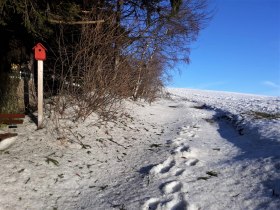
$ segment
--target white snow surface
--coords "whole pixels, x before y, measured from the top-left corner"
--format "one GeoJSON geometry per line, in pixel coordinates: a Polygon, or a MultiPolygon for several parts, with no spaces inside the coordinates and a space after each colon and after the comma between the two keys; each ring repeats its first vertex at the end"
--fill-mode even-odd
{"type": "Polygon", "coordinates": [[[15,143],[5,150],[0,152],[0,210],[108,210],[113,209],[138,210],[223,210],[227,209],[242,210],[260,209],[275,210],[280,209],[280,98],[213,91],[168,88],[171,97],[159,99],[153,103],[127,101],[122,105],[126,112],[112,123],[96,123],[96,118],[94,114],[85,121],[77,124],[68,122],[64,132],[72,135],[65,136],[63,132],[59,135],[52,130],[53,126],[49,121],[44,128],[37,130],[36,126],[27,116],[23,125],[17,128],[18,136],[15,143]]]}

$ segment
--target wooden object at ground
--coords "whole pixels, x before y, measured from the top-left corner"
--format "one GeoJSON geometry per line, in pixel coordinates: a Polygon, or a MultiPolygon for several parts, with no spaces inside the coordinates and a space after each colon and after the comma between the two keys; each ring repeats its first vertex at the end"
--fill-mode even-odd
{"type": "Polygon", "coordinates": [[[24,120],[25,116],[25,114],[0,114],[0,124],[5,124],[9,126],[9,128],[12,127],[18,127],[15,125],[19,124],[22,124],[24,120]]]}
{"type": "Polygon", "coordinates": [[[2,133],[4,134],[0,134],[0,142],[5,139],[17,136],[19,134],[15,133],[2,133]]]}
{"type": "MultiPolygon", "coordinates": [[[[8,128],[17,128],[17,124],[22,124],[24,120],[25,116],[25,114],[0,114],[0,125],[3,124],[8,126],[8,128]]],[[[18,134],[14,132],[13,133],[9,132],[4,132],[6,133],[0,133],[0,151],[2,151],[8,148],[16,141],[18,134]]]]}

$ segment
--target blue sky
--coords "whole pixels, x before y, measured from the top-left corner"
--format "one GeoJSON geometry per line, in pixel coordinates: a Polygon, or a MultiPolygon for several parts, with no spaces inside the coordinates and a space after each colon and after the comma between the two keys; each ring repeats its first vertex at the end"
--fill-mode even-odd
{"type": "Polygon", "coordinates": [[[190,57],[191,61],[190,65],[184,64],[178,64],[177,68],[181,71],[181,74],[175,73],[173,80],[170,86],[175,87],[200,89],[217,90],[265,95],[280,96],[280,0],[210,0],[210,8],[215,8],[215,13],[213,18],[205,29],[202,30],[197,41],[192,44],[190,57]]]}

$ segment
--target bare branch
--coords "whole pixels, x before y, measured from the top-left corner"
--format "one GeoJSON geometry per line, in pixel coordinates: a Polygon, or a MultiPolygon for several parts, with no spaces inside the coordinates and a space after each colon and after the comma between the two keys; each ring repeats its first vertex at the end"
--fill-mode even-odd
{"type": "Polygon", "coordinates": [[[90,21],[89,20],[85,21],[62,21],[60,20],[48,19],[49,22],[53,24],[59,24],[74,25],[79,25],[92,24],[96,24],[105,22],[104,20],[100,20],[90,21]]]}

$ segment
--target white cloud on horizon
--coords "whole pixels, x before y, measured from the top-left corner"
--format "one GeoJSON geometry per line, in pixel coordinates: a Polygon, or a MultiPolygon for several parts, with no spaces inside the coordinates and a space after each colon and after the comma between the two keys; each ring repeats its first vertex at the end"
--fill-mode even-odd
{"type": "Polygon", "coordinates": [[[263,93],[263,94],[268,95],[276,96],[280,96],[280,84],[274,83],[276,82],[268,81],[263,81],[261,84],[269,88],[271,88],[263,93]]]}
{"type": "Polygon", "coordinates": [[[262,84],[266,86],[278,89],[280,89],[280,85],[275,83],[271,81],[263,81],[262,84]]]}

